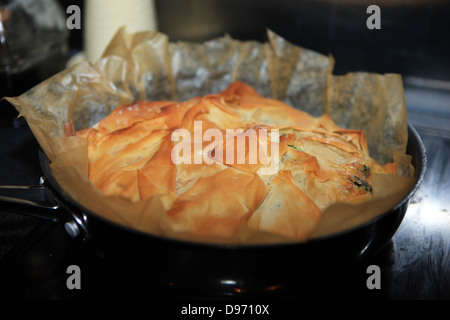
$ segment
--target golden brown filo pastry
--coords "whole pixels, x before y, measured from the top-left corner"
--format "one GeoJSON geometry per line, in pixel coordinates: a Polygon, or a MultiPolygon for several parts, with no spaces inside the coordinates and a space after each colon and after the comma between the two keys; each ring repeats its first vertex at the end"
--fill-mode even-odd
{"type": "Polygon", "coordinates": [[[106,196],[121,196],[133,201],[142,201],[157,196],[161,198],[163,205],[175,231],[184,231],[199,235],[230,236],[242,225],[296,239],[305,239],[320,217],[324,209],[336,202],[358,202],[372,198],[372,173],[396,174],[396,163],[390,163],[382,166],[369,156],[367,144],[362,131],[341,129],[326,115],[315,117],[277,100],[260,96],[252,87],[242,82],[234,82],[223,92],[195,98],[183,102],[163,101],[149,102],[143,101],[117,108],[108,116],[93,127],[76,133],[88,140],[89,178],[106,196]],[[175,136],[180,130],[194,138],[196,133],[201,139],[186,140],[175,136]],[[222,134],[223,139],[204,138],[213,129],[222,134]],[[252,161],[250,141],[256,141],[257,159],[252,161]],[[183,150],[183,161],[173,161],[174,150],[183,150]],[[234,152],[232,158],[225,157],[232,147],[234,152]],[[240,137],[244,134],[244,144],[237,144],[240,137]],[[234,130],[234,135],[227,136],[227,130],[234,130]],[[190,149],[181,148],[181,144],[189,145],[190,149]],[[271,174],[266,173],[271,165],[273,170],[271,174]],[[241,161],[237,161],[238,154],[242,156],[241,161]],[[184,154],[186,150],[191,150],[190,154],[184,154]]]}

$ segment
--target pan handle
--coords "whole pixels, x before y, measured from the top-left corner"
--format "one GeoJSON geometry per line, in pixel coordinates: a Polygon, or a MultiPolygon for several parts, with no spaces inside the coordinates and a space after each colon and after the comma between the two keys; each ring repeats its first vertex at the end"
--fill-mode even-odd
{"type": "Polygon", "coordinates": [[[0,186],[0,208],[5,212],[35,217],[57,223],[62,223],[67,233],[74,238],[80,235],[86,240],[88,236],[87,227],[87,216],[78,214],[69,211],[65,206],[61,206],[54,196],[50,189],[46,186],[45,178],[41,177],[39,185],[23,186],[0,186]]]}
{"type": "Polygon", "coordinates": [[[3,211],[19,214],[37,217],[43,219],[58,222],[60,219],[60,205],[55,200],[51,193],[44,185],[44,179],[40,178],[41,185],[21,186],[14,186],[10,185],[0,186],[0,204],[3,211]]]}

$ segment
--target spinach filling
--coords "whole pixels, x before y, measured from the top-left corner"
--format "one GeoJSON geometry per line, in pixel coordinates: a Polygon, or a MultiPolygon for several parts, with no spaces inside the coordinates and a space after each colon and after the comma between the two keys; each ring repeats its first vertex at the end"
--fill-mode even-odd
{"type": "Polygon", "coordinates": [[[369,193],[370,195],[372,192],[372,187],[367,181],[362,178],[359,177],[355,175],[350,180],[353,184],[360,188],[363,188],[365,192],[369,193]]]}
{"type": "Polygon", "coordinates": [[[370,167],[369,167],[364,164],[362,168],[359,170],[364,174],[362,175],[366,178],[370,176],[370,167]]]}

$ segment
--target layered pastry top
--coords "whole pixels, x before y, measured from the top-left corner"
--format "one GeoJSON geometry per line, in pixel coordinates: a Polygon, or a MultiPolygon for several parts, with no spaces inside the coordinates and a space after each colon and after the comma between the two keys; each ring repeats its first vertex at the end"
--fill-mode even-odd
{"type": "Polygon", "coordinates": [[[235,82],[222,92],[180,102],[168,101],[143,101],[119,107],[93,127],[76,133],[88,140],[89,178],[105,196],[119,196],[134,201],[145,201],[156,197],[160,200],[175,230],[204,235],[230,236],[242,225],[296,239],[305,239],[320,218],[324,209],[336,202],[359,202],[371,199],[373,195],[372,174],[396,174],[396,163],[380,164],[370,157],[363,131],[344,129],[336,125],[328,115],[314,117],[281,101],[261,96],[250,86],[242,82],[235,82]]]}

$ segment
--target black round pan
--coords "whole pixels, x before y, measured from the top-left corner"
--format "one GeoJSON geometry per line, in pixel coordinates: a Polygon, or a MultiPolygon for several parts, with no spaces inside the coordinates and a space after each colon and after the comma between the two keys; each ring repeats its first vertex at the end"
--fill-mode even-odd
{"type": "Polygon", "coordinates": [[[351,266],[373,258],[391,239],[400,225],[406,212],[410,199],[420,185],[426,170],[426,151],[417,131],[409,124],[408,129],[409,135],[407,153],[412,156],[412,164],[415,168],[415,185],[404,199],[393,208],[379,217],[365,224],[339,234],[312,240],[305,243],[258,245],[228,245],[193,243],[146,234],[111,222],[88,210],[68,196],[59,186],[52,176],[48,160],[42,151],[40,157],[42,169],[51,189],[62,204],[75,217],[75,221],[66,223],[66,228],[70,231],[78,231],[103,250],[103,254],[109,262],[123,264],[129,261],[132,268],[142,268],[143,273],[151,265],[154,275],[161,282],[174,287],[197,291],[201,294],[215,293],[221,294],[268,293],[300,286],[320,270],[322,275],[339,266],[351,266]]]}
{"type": "Polygon", "coordinates": [[[40,152],[39,158],[45,179],[44,187],[52,192],[57,205],[46,206],[44,209],[52,212],[51,219],[62,223],[69,234],[84,240],[87,250],[94,250],[109,268],[118,267],[123,272],[130,272],[150,278],[161,285],[184,293],[203,297],[252,296],[268,296],[275,294],[303,291],[308,295],[313,295],[314,289],[319,296],[325,292],[321,289],[329,283],[330,276],[336,280],[336,272],[353,272],[355,266],[370,260],[380,252],[392,238],[400,225],[408,208],[409,200],[419,187],[424,176],[426,168],[426,152],[419,134],[412,126],[408,124],[408,136],[407,153],[412,156],[412,164],[415,168],[415,184],[411,191],[393,208],[375,219],[357,227],[338,234],[316,239],[303,243],[255,245],[228,245],[196,243],[162,237],[141,232],[110,221],[87,209],[67,195],[54,178],[50,169],[50,163],[44,152],[40,152]]]}

